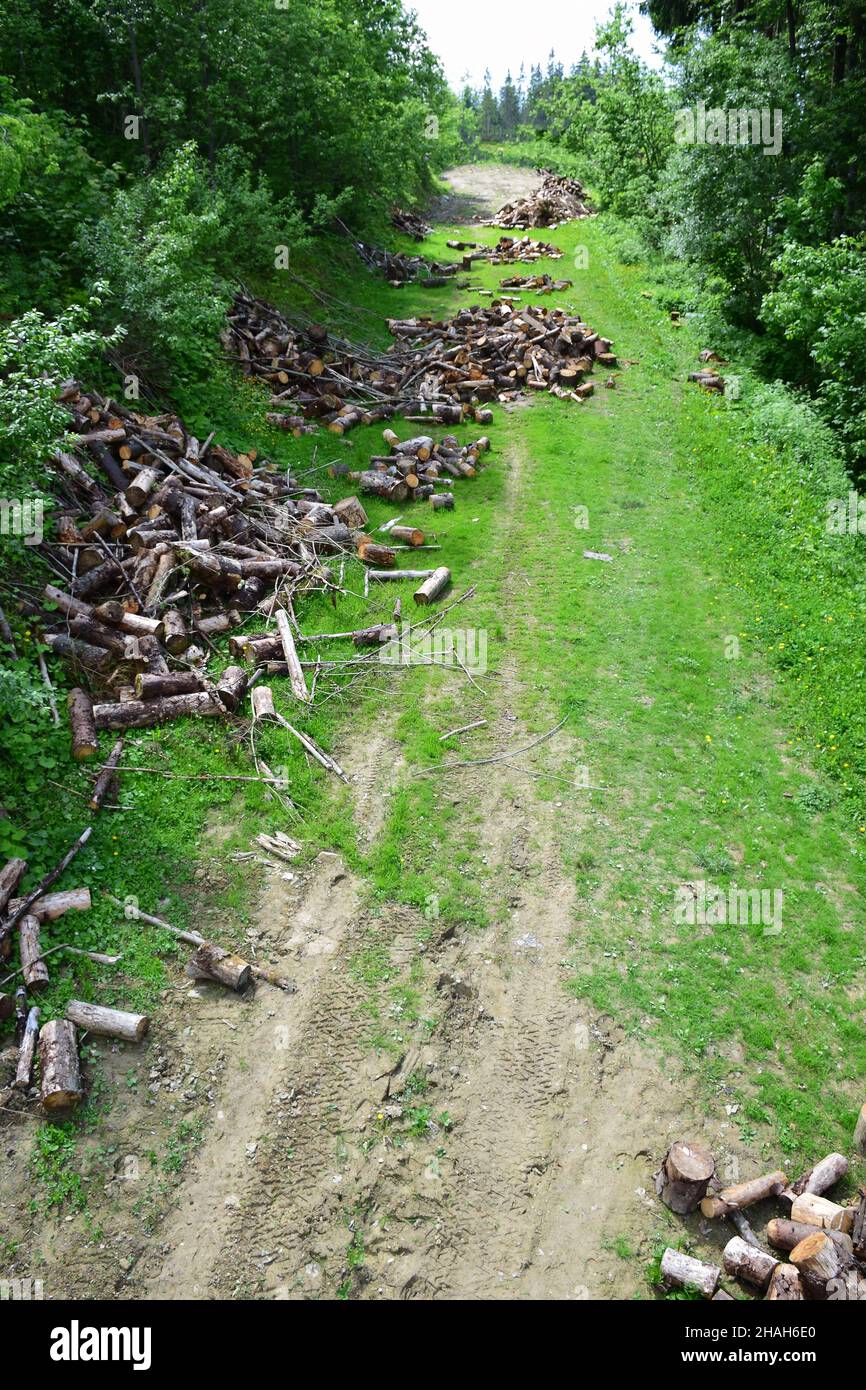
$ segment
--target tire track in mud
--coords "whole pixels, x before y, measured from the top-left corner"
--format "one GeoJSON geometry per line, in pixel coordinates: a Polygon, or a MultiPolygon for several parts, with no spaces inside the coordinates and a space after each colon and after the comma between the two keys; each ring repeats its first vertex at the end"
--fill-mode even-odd
{"type": "MultiPolygon", "coordinates": [[[[261,995],[252,1037],[237,1040],[250,1066],[232,1065],[220,1106],[225,1119],[206,1141],[174,1212],[159,1234],[167,1258],[149,1262],[144,1297],[450,1299],[630,1297],[640,1288],[642,1268],[619,1258],[610,1245],[618,1237],[648,1256],[651,1234],[667,1220],[651,1189],[652,1163],[674,1138],[691,1132],[700,1109],[693,1083],[627,1038],[613,1019],[595,1017],[563,988],[576,908],[574,885],[562,868],[561,834],[588,813],[568,795],[560,806],[539,800],[532,780],[508,761],[457,773],[460,805],[482,818],[485,867],[492,876],[493,925],[482,931],[444,929],[419,951],[424,918],[412,909],[390,904],[376,915],[361,906],[360,889],[331,857],[320,861],[287,933],[287,948],[297,953],[299,994],[283,1000],[261,995]],[[398,1047],[398,1055],[372,1049],[353,960],[372,932],[396,977],[420,963],[426,1012],[436,1023],[398,1047]],[[430,1117],[419,1129],[405,1123],[419,1097],[430,1117]]],[[[520,691],[520,672],[507,665],[494,685],[488,729],[495,752],[522,747],[532,736],[509,706],[520,691]]],[[[566,731],[520,760],[524,769],[570,776],[574,745],[566,731]]],[[[519,451],[512,448],[508,495],[492,544],[507,547],[527,487],[519,451]]],[[[527,621],[528,590],[515,572],[498,589],[505,628],[527,621]]],[[[369,849],[381,826],[359,797],[355,813],[369,849]]],[[[703,1137],[730,1148],[730,1136],[705,1123],[703,1137]]],[[[260,909],[263,923],[279,909],[270,889],[260,909]]],[[[389,759],[385,783],[405,774],[399,759],[389,759]]],[[[371,764],[357,748],[360,781],[371,764]]]]}

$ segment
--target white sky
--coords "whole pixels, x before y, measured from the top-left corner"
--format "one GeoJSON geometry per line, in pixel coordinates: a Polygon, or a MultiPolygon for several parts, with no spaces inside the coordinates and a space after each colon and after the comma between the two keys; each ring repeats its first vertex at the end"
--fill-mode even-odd
{"type": "MultiPolygon", "coordinates": [[[[545,70],[551,46],[566,69],[586,51],[592,52],[596,22],[605,20],[612,6],[612,0],[544,0],[540,3],[524,0],[404,0],[407,9],[414,9],[435,53],[441,58],[450,86],[460,88],[467,72],[471,86],[481,86],[485,69],[490,68],[494,90],[498,89],[510,67],[515,82],[523,61],[528,79],[530,68],[539,62],[545,70]]],[[[653,53],[654,37],[650,19],[640,15],[637,3],[629,6],[634,24],[632,45],[644,60],[661,67],[660,58],[653,53]]]]}

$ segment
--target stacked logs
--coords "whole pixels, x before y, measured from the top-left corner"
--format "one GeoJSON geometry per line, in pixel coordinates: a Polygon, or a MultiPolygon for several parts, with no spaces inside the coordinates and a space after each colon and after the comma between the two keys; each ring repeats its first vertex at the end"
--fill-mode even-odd
{"type": "Polygon", "coordinates": [[[500,279],[500,286],[504,288],[533,290],[541,294],[560,292],[573,286],[573,281],[566,279],[560,279],[554,280],[548,273],[534,275],[516,275],[500,279]]]}
{"type": "Polygon", "coordinates": [[[82,760],[95,756],[99,730],[147,727],[181,715],[217,716],[237,708],[244,685],[231,670],[211,684],[205,669],[213,639],[239,625],[279,587],[290,593],[326,587],[330,581],[321,557],[345,550],[345,528],[336,527],[320,494],[272,471],[266,461],[257,467],[255,453],[238,455],[208,440],[201,445],[175,417],[152,418],[129,411],[71,384],[63,392],[78,437],[75,452],[63,452],[53,461],[61,511],[56,542],[43,542],[43,553],[61,583],[47,585],[43,597],[53,611],[43,618],[46,644],[72,667],[76,684],[68,699],[75,757],[82,760]],[[96,478],[85,470],[82,459],[96,465],[96,478]],[[100,692],[95,702],[83,687],[100,692]]]}
{"type": "Polygon", "coordinates": [[[411,211],[401,209],[395,206],[390,209],[390,223],[399,231],[416,240],[422,240],[432,231],[432,227],[422,219],[420,215],[411,211]]]}
{"type": "Polygon", "coordinates": [[[617,364],[612,344],[575,316],[558,307],[516,308],[505,299],[493,301],[489,308],[469,306],[447,322],[434,322],[425,318],[387,321],[392,334],[405,344],[413,344],[418,361],[428,363],[422,386],[457,401],[507,401],[527,391],[549,391],[580,400],[593,393],[592,383],[583,381],[597,362],[609,368],[617,364]]]}
{"type": "MultiPolygon", "coordinates": [[[[484,259],[495,265],[514,262],[532,263],[541,259],[562,259],[563,250],[554,244],[524,236],[520,238],[504,236],[491,248],[485,248],[482,255],[473,255],[471,259],[484,259]]],[[[466,257],[464,257],[463,267],[469,269],[466,257]]]]}
{"type": "Polygon", "coordinates": [[[723,1271],[768,1301],[834,1300],[866,1301],[866,1187],[848,1204],[839,1204],[823,1195],[848,1173],[848,1159],[841,1153],[830,1153],[792,1183],[780,1169],[725,1188],[716,1177],[714,1157],[703,1145],[680,1141],[670,1147],[656,1176],[656,1190],[671,1210],[683,1214],[698,1210],[709,1221],[728,1220],[736,1230],[724,1247],[721,1266],[699,1260],[668,1247],[661,1260],[661,1279],[666,1288],[695,1289],[708,1298],[722,1300],[731,1296],[718,1287],[723,1271]],[[782,1204],[783,1214],[768,1221],[762,1243],[743,1214],[748,1208],[774,1197],[782,1204]]]}
{"type": "MultiPolygon", "coordinates": [[[[383,436],[391,451],[387,454],[375,455],[369,459],[370,468],[362,472],[349,472],[348,477],[365,494],[379,497],[395,503],[410,500],[425,500],[434,509],[453,509],[454,501],[451,489],[454,481],[476,477],[482,456],[490,449],[490,440],[485,435],[467,445],[461,445],[454,435],[445,435],[437,443],[432,436],[420,435],[402,441],[391,429],[385,429],[383,436]]],[[[335,510],[350,506],[356,499],[345,499],[335,510]]],[[[366,559],[366,553],[359,549],[362,559],[366,559]]],[[[362,529],[366,521],[365,516],[360,524],[362,529]]],[[[411,543],[423,544],[423,540],[411,543]]]]}
{"type": "Polygon", "coordinates": [[[553,227],[560,223],[589,216],[592,211],[587,201],[583,187],[577,180],[548,173],[544,177],[540,186],[526,198],[504,204],[492,219],[486,220],[483,224],[512,229],[524,229],[534,227],[553,227]]]}
{"type": "Polygon", "coordinates": [[[449,423],[457,423],[454,407],[463,410],[477,400],[511,400],[516,392],[553,388],[574,390],[577,400],[591,393],[591,386],[581,384],[596,360],[611,368],[616,362],[609,343],[574,315],[559,309],[518,310],[506,299],[494,300],[489,307],[469,306],[447,321],[424,318],[387,320],[395,343],[387,354],[333,338],[321,324],[295,328],[271,306],[240,293],[230,314],[224,341],[246,374],[268,381],[276,390],[270,403],[289,413],[268,415],[270,422],[298,432],[313,418],[340,435],[360,424],[390,418],[399,409],[409,417],[426,412],[449,423]]]}

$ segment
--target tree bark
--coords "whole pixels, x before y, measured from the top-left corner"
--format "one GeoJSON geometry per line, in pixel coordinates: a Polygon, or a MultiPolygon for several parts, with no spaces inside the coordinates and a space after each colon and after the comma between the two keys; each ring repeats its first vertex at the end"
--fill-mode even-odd
{"type": "Polygon", "coordinates": [[[657,1186],[663,1201],[675,1213],[684,1214],[696,1209],[706,1194],[708,1185],[715,1171],[713,1156],[706,1148],[678,1140],[670,1148],[664,1158],[658,1178],[657,1186]]]}
{"type": "Polygon", "coordinates": [[[147,1033],[150,1021],[147,1016],[88,1003],[72,999],[67,1005],[66,1018],[83,1030],[100,1035],[137,1043],[141,1041],[147,1033]]]}
{"type": "Polygon", "coordinates": [[[712,1298],[716,1291],[721,1273],[720,1267],[707,1264],[669,1247],[663,1253],[660,1269],[663,1281],[668,1288],[696,1288],[707,1298],[712,1298]]]}
{"type": "Polygon", "coordinates": [[[187,971],[194,978],[207,978],[215,981],[238,992],[242,992],[248,986],[251,974],[251,966],[244,960],[211,943],[203,943],[190,960],[187,971]]]}
{"type": "Polygon", "coordinates": [[[83,1092],[78,1051],[77,1033],[73,1023],[64,1019],[54,1019],[44,1025],[39,1036],[39,1054],[41,1085],[41,1099],[44,1109],[51,1112],[71,1109],[80,1102],[83,1092]]]}
{"type": "Polygon", "coordinates": [[[151,727],[171,719],[190,716],[202,718],[223,715],[224,709],[207,691],[150,700],[102,704],[94,706],[94,716],[98,729],[123,729],[151,727]]]}
{"type": "Polygon", "coordinates": [[[723,1261],[726,1272],[761,1289],[765,1290],[776,1267],[780,1262],[777,1258],[751,1245],[738,1236],[734,1236],[726,1245],[723,1254],[723,1261]]]}
{"type": "Polygon", "coordinates": [[[92,758],[98,751],[98,737],[93,715],[93,706],[91,698],[83,689],[76,687],[71,690],[67,698],[67,702],[72,738],[72,755],[77,762],[92,758]]]}

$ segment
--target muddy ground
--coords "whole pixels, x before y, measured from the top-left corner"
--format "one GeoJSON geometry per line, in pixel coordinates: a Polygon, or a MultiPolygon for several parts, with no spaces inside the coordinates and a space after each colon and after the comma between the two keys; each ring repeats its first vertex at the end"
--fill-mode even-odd
{"type": "Polygon", "coordinates": [[[465,224],[477,217],[482,218],[489,217],[507,202],[526,197],[539,185],[537,170],[486,162],[452,168],[441,175],[449,191],[436,197],[431,204],[430,217],[434,223],[465,224]]]}

